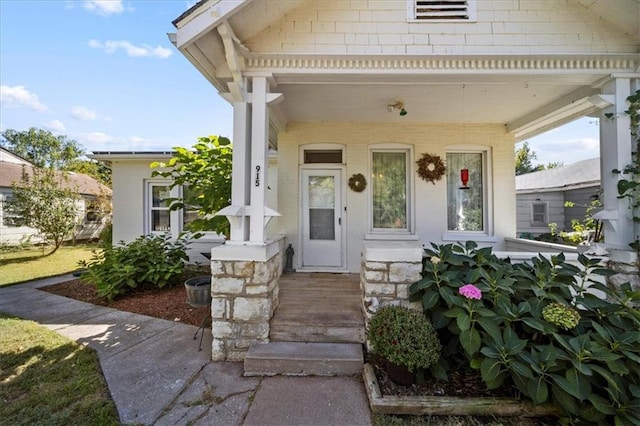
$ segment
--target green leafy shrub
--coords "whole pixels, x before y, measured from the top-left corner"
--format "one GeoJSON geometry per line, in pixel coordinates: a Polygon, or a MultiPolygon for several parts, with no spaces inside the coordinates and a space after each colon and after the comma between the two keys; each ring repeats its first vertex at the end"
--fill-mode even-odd
{"type": "Polygon", "coordinates": [[[139,237],[135,240],[127,244],[121,241],[120,245],[112,246],[104,245],[101,250],[94,251],[93,257],[89,261],[79,263],[88,271],[82,276],[83,280],[96,286],[98,295],[109,300],[137,289],[156,287],[162,288],[174,278],[183,272],[188,257],[186,253],[186,241],[182,239],[172,240],[169,235],[149,235],[139,237]]]}
{"type": "Polygon", "coordinates": [[[446,372],[456,366],[465,365],[479,370],[484,383],[491,389],[510,384],[516,386],[522,394],[537,403],[553,403],[562,409],[569,421],[592,422],[599,424],[640,424],[640,312],[633,306],[640,298],[640,293],[633,291],[628,283],[615,290],[595,280],[595,276],[608,276],[614,272],[599,266],[600,260],[578,255],[579,267],[567,263],[563,255],[552,256],[550,260],[540,255],[526,263],[514,264],[496,257],[489,248],[478,249],[475,243],[467,241],[466,245],[433,245],[426,252],[422,279],[410,286],[410,298],[414,301],[422,300],[423,310],[435,327],[444,346],[440,361],[429,369],[432,375],[446,380],[446,372]],[[463,290],[469,284],[479,292],[463,290]],[[602,293],[600,298],[594,294],[594,290],[602,293]]]}
{"type": "Polygon", "coordinates": [[[384,306],[374,313],[370,321],[367,336],[372,346],[373,352],[383,358],[395,364],[404,366],[410,371],[414,371],[418,368],[427,368],[437,362],[442,348],[438,336],[429,320],[421,312],[398,306],[384,306]]]}
{"type": "Polygon", "coordinates": [[[113,228],[112,222],[108,222],[104,227],[100,233],[99,236],[99,243],[103,246],[109,247],[112,246],[113,228]]]}

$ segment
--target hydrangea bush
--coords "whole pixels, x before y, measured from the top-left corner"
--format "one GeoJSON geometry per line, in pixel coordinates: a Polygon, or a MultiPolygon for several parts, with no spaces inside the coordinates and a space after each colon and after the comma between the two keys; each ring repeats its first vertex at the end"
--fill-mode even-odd
{"type": "Polygon", "coordinates": [[[554,403],[567,415],[564,421],[640,425],[640,312],[633,307],[640,299],[640,294],[626,284],[615,290],[594,280],[594,276],[608,276],[614,272],[600,266],[600,260],[579,256],[580,267],[567,263],[563,254],[548,259],[540,255],[525,263],[513,264],[494,255],[490,248],[478,249],[474,241],[463,244],[434,245],[426,251],[422,279],[410,287],[410,300],[422,302],[424,312],[436,329],[443,345],[443,352],[438,363],[430,368],[431,375],[445,380],[449,370],[462,365],[479,371],[484,382],[490,390],[510,383],[535,403],[554,403]]]}

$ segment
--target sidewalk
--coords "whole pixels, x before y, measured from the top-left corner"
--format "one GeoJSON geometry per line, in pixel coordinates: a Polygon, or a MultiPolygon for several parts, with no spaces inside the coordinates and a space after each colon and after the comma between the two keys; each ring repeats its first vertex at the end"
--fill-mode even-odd
{"type": "Polygon", "coordinates": [[[197,327],[93,305],[37,290],[38,288],[73,279],[71,274],[0,289],[0,312],[36,321],[44,326],[93,349],[97,352],[104,375],[122,422],[150,425],[370,425],[372,420],[361,377],[242,377],[243,367],[241,363],[210,363],[211,334],[205,332],[202,351],[198,351],[199,339],[192,339],[197,327]]]}

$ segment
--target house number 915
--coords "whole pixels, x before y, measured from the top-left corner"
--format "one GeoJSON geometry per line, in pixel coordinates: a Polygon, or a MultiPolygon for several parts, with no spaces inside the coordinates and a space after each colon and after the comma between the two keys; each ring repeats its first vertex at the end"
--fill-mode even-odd
{"type": "Polygon", "coordinates": [[[256,172],[255,185],[256,187],[260,186],[260,176],[259,171],[260,173],[261,167],[258,165],[256,165],[255,168],[256,172]]]}

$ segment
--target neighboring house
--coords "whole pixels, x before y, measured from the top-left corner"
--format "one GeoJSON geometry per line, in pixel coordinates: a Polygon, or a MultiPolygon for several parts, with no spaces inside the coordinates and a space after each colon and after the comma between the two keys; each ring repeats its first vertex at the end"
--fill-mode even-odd
{"type": "MultiPolygon", "coordinates": [[[[21,218],[13,215],[7,211],[6,206],[11,200],[13,191],[12,186],[14,182],[20,182],[24,170],[29,173],[33,165],[27,160],[0,147],[0,244],[16,244],[29,241],[35,243],[42,241],[36,230],[22,225],[21,218]]],[[[106,199],[108,204],[112,194],[111,189],[89,176],[81,173],[67,172],[67,179],[60,178],[64,185],[75,191],[81,196],[81,200],[77,203],[78,216],[76,229],[74,235],[70,237],[79,240],[85,240],[96,239],[109,221],[109,215],[102,212],[98,204],[106,199]]]]}
{"type": "MultiPolygon", "coordinates": [[[[222,283],[214,296],[213,359],[241,359],[248,335],[263,340],[269,329],[268,320],[278,302],[277,282],[286,246],[294,248],[293,265],[297,270],[360,273],[364,299],[394,299],[407,303],[407,284],[419,279],[424,245],[470,240],[505,251],[516,234],[515,143],[592,113],[600,117],[602,170],[617,168],[632,161],[626,98],[640,87],[640,33],[638,0],[599,0],[437,1],[209,0],[198,2],[173,22],[177,32],[168,36],[177,48],[233,108],[234,159],[232,205],[222,211],[232,224],[230,240],[212,250],[212,274],[222,283]],[[277,150],[277,205],[268,207],[268,149],[277,150]],[[430,180],[419,178],[417,162],[427,154],[434,161],[421,170],[430,180]],[[431,171],[442,160],[447,166],[443,176],[431,171]],[[236,268],[238,262],[254,261],[255,268],[236,268]]],[[[617,177],[603,174],[604,232],[608,245],[625,250],[638,232],[615,191],[617,177]]]]}
{"type": "Polygon", "coordinates": [[[517,235],[525,233],[536,235],[550,232],[548,224],[554,223],[558,224],[558,231],[572,232],[572,219],[584,220],[587,208],[593,201],[601,199],[600,178],[600,158],[594,158],[580,161],[564,166],[516,176],[517,228],[517,235]],[[573,202],[575,207],[565,207],[566,202],[573,202]]]}
{"type": "MultiPolygon", "coordinates": [[[[187,210],[170,211],[167,203],[163,199],[181,197],[183,188],[177,187],[170,189],[171,180],[160,177],[152,177],[151,163],[167,161],[172,157],[172,152],[94,152],[90,157],[109,164],[112,171],[113,199],[113,243],[116,244],[121,241],[130,242],[139,236],[157,233],[170,233],[174,238],[186,231],[186,224],[197,215],[197,211],[187,210]]],[[[212,247],[220,244],[224,241],[224,237],[212,232],[190,243],[188,253],[192,262],[204,263],[208,261],[201,253],[209,254],[212,247]]],[[[277,195],[277,173],[271,176],[273,180],[271,195],[274,205],[277,195]]],[[[275,162],[271,168],[276,171],[275,162]]]]}

